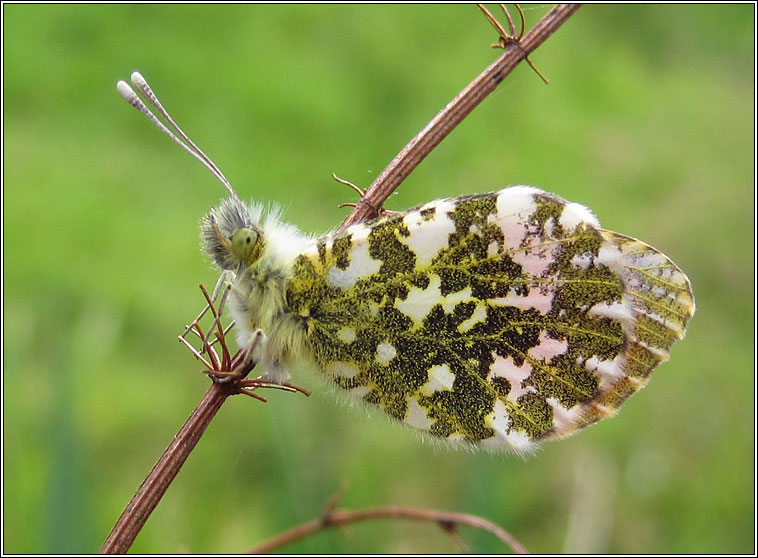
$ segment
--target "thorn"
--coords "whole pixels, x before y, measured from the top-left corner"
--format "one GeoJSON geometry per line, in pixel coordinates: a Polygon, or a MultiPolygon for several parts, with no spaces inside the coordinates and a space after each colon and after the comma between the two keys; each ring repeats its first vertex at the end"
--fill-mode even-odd
{"type": "Polygon", "coordinates": [[[549,80],[539,71],[529,58],[528,54],[523,48],[520,43],[525,31],[525,16],[523,10],[518,4],[514,4],[520,16],[520,30],[518,35],[515,34],[515,26],[512,18],[505,4],[500,4],[508,23],[511,32],[507,32],[503,26],[487,8],[482,4],[476,4],[486,17],[486,18],[499,34],[499,40],[497,44],[490,45],[494,48],[499,48],[504,49],[510,44],[515,44],[524,54],[524,59],[531,68],[542,80],[545,84],[549,84],[549,80]]]}

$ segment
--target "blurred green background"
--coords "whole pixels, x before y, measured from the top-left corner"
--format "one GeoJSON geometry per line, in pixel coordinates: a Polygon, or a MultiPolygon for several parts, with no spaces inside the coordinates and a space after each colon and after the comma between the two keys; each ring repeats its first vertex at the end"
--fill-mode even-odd
{"type": "MultiPolygon", "coordinates": [[[[408,140],[495,57],[495,34],[474,6],[160,5],[5,5],[3,9],[4,80],[3,541],[5,553],[83,553],[96,551],[137,487],[210,384],[176,336],[202,305],[198,284],[213,285],[217,276],[199,250],[198,219],[225,194],[213,177],[119,98],[114,84],[139,68],[174,116],[225,172],[243,198],[282,203],[285,219],[314,234],[337,225],[348,211],[335,206],[356,197],[329,175],[331,171],[365,187],[408,140]]],[[[266,406],[241,396],[227,401],[133,546],[135,553],[238,552],[318,514],[343,479],[350,483],[342,504],[353,509],[392,505],[475,513],[504,526],[532,552],[751,553],[754,549],[754,5],[586,5],[531,57],[552,82],[547,87],[523,65],[420,166],[386,205],[400,210],[435,198],[493,190],[509,184],[530,183],[592,207],[606,228],[643,239],[671,256],[691,277],[699,307],[687,337],[618,416],[564,441],[551,443],[531,458],[449,450],[419,438],[413,431],[339,402],[312,377],[299,374],[296,383],[317,390],[312,398],[269,392],[266,406]]],[[[289,552],[453,552],[458,548],[434,525],[381,521],[326,532],[284,549],[289,552]]],[[[488,533],[464,528],[461,533],[475,553],[510,551],[488,533]]],[[[532,26],[549,7],[527,9],[532,26]]]]}

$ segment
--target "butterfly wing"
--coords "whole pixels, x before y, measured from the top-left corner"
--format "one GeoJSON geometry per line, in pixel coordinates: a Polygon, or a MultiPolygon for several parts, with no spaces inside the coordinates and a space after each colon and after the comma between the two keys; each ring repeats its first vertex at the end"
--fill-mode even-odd
{"type": "Polygon", "coordinates": [[[296,261],[294,274],[287,288],[287,304],[302,318],[317,365],[341,387],[403,422],[442,438],[472,442],[503,449],[528,450],[536,441],[563,436],[612,414],[627,397],[644,386],[652,369],[667,358],[671,343],[682,337],[695,305],[688,279],[666,256],[639,241],[601,229],[591,211],[531,187],[512,187],[494,193],[440,200],[323,237],[296,261]]]}

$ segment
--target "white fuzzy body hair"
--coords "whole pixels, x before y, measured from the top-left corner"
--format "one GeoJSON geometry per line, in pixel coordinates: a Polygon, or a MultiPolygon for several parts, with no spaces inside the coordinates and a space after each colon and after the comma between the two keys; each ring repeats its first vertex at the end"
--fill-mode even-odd
{"type": "Polygon", "coordinates": [[[271,265],[289,269],[295,261],[296,257],[306,251],[314,243],[314,238],[302,232],[296,226],[283,222],[280,218],[282,209],[277,205],[269,206],[266,210],[260,203],[253,203],[248,206],[250,214],[257,214],[257,221],[263,232],[266,244],[261,260],[268,259],[271,265]]]}

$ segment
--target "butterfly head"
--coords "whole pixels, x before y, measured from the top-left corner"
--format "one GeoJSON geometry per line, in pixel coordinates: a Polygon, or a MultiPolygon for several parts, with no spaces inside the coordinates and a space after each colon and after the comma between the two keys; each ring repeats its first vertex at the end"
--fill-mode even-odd
{"type": "Polygon", "coordinates": [[[236,270],[242,265],[251,265],[260,258],[264,245],[264,238],[262,230],[257,226],[260,220],[261,208],[254,206],[248,206],[236,198],[227,198],[216,208],[212,208],[202,221],[202,236],[205,250],[220,268],[226,270],[236,270]]]}

